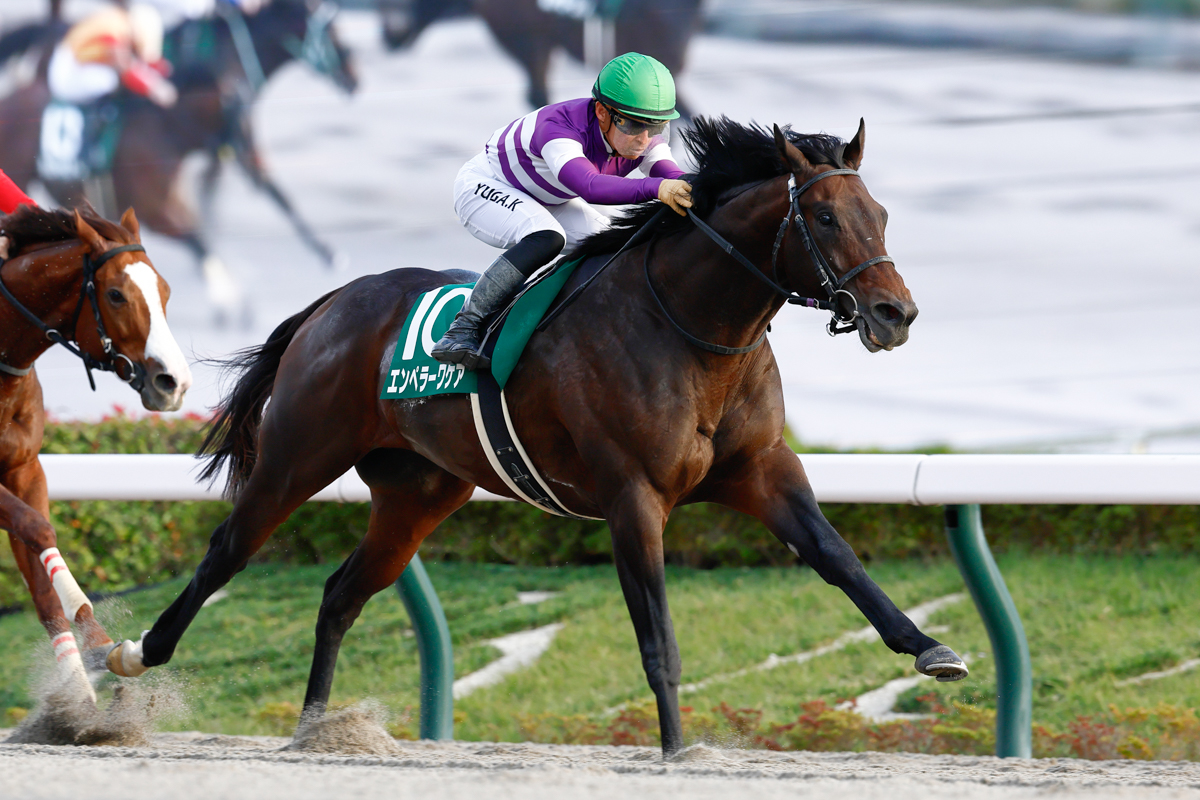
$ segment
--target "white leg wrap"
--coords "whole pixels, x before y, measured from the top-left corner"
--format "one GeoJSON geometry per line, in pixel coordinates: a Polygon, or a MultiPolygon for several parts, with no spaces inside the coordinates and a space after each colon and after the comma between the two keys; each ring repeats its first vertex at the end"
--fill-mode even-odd
{"type": "Polygon", "coordinates": [[[74,635],[68,630],[53,637],[52,642],[60,676],[63,683],[73,685],[84,692],[95,702],[95,695],[88,678],[74,635]]]}
{"type": "Polygon", "coordinates": [[[51,547],[40,553],[39,558],[52,582],[54,588],[69,622],[74,622],[77,613],[81,607],[86,606],[91,607],[91,603],[79,586],[68,568],[58,549],[51,547]]]}

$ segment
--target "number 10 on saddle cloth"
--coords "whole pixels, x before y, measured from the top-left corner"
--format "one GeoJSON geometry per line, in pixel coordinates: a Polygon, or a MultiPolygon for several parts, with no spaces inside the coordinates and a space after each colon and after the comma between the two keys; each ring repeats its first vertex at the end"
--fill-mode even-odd
{"type": "MultiPolygon", "coordinates": [[[[469,296],[474,284],[456,284],[439,287],[420,296],[411,310],[401,330],[379,399],[406,399],[453,393],[472,394],[478,391],[477,375],[459,365],[444,364],[432,358],[430,351],[449,326],[469,296]]],[[[509,310],[496,337],[491,370],[499,387],[503,389],[535,327],[578,265],[578,260],[561,264],[524,290],[509,310]]]]}

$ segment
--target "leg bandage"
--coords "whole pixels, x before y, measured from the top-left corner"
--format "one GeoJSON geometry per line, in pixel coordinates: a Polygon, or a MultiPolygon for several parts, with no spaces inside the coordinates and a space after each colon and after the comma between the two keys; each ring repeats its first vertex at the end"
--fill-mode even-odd
{"type": "Polygon", "coordinates": [[[79,656],[80,652],[72,632],[69,631],[56,635],[52,640],[56,661],[60,664],[74,656],[79,656]]]}
{"type": "Polygon", "coordinates": [[[86,606],[91,607],[91,603],[79,586],[68,568],[58,549],[51,547],[40,553],[39,558],[49,577],[69,622],[74,622],[77,613],[81,607],[86,606]]]}
{"type": "Polygon", "coordinates": [[[94,702],[95,694],[88,680],[86,670],[74,636],[68,631],[56,635],[51,639],[61,681],[67,685],[73,685],[79,688],[94,702]]]}

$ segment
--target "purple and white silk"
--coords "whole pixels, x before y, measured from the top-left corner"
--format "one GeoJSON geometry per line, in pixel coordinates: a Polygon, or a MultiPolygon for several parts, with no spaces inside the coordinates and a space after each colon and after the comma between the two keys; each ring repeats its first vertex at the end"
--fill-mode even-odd
{"type": "Polygon", "coordinates": [[[620,205],[656,199],[662,178],[679,178],[683,173],[674,161],[668,144],[661,137],[654,137],[644,155],[637,159],[626,159],[614,153],[600,130],[592,98],[580,98],[543,107],[497,130],[484,148],[492,174],[546,206],[558,205],[578,197],[590,204],[620,205]],[[639,167],[643,177],[626,177],[639,167]]]}

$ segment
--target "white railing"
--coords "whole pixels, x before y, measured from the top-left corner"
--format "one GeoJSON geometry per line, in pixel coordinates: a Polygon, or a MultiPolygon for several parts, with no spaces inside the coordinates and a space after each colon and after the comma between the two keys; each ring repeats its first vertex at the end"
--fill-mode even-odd
{"type": "MultiPolygon", "coordinates": [[[[894,503],[924,505],[979,503],[1043,504],[1055,503],[1136,504],[1200,504],[1200,455],[921,455],[809,454],[800,457],[819,501],[828,502],[894,503]]],[[[195,482],[200,463],[188,455],[41,455],[52,500],[220,500],[220,482],[211,489],[195,482]]],[[[369,489],[352,470],[312,497],[313,501],[368,502],[369,489]]],[[[477,488],[473,500],[505,500],[477,488]]]]}

